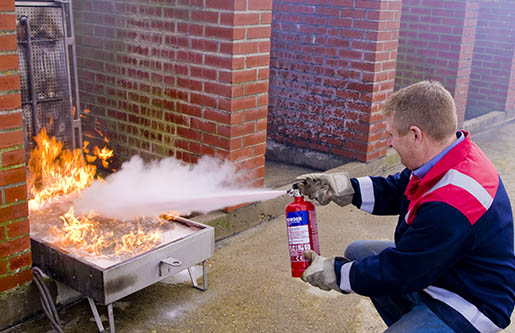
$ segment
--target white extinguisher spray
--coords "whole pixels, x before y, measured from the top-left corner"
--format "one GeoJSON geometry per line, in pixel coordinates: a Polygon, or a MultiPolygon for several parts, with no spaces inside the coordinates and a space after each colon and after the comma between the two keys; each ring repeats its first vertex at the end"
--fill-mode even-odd
{"type": "Polygon", "coordinates": [[[292,273],[292,277],[300,277],[303,273],[310,263],[303,257],[303,251],[312,250],[320,255],[315,206],[310,201],[305,201],[298,188],[298,184],[293,184],[291,189],[288,194],[294,197],[294,201],[286,207],[286,215],[288,239],[292,273]]]}

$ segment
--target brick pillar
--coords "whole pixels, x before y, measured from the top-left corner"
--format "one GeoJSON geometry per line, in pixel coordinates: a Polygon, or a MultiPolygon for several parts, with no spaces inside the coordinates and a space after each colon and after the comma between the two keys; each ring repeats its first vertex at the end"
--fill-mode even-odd
{"type": "Polygon", "coordinates": [[[403,0],[396,79],[396,89],[406,86],[424,79],[440,81],[453,95],[455,99],[459,124],[463,124],[471,71],[472,59],[479,5],[475,0],[403,0]]]}
{"type": "Polygon", "coordinates": [[[505,109],[507,119],[511,119],[515,118],[515,49],[512,58],[512,62],[511,73],[509,81],[509,85],[508,85],[506,102],[505,109]]]}
{"type": "Polygon", "coordinates": [[[385,155],[385,143],[382,139],[383,120],[379,113],[381,104],[393,90],[398,41],[401,1],[371,0],[306,0],[302,1],[274,0],[270,76],[270,101],[268,123],[269,153],[272,158],[323,169],[333,167],[349,160],[369,161],[385,155]]]}
{"type": "Polygon", "coordinates": [[[171,2],[136,0],[130,2],[81,0],[74,2],[75,23],[78,47],[79,81],[82,102],[91,112],[82,114],[85,138],[96,144],[103,144],[100,132],[108,138],[118,157],[115,168],[136,153],[149,159],[172,156],[187,162],[194,162],[202,155],[211,155],[234,160],[248,182],[257,185],[263,184],[266,122],[266,107],[268,100],[268,74],[271,22],[271,0],[180,0],[171,2]]]}
{"type": "Polygon", "coordinates": [[[466,115],[467,119],[492,111],[513,111],[515,94],[515,83],[513,77],[515,34],[515,21],[513,17],[515,13],[515,2],[508,0],[483,2],[480,6],[472,66],[471,80],[469,89],[466,115]]]}
{"type": "MultiPolygon", "coordinates": [[[[221,135],[229,139],[228,155],[229,159],[235,162],[243,170],[245,180],[256,186],[264,186],[264,170],[266,146],[267,110],[268,102],[270,43],[272,12],[272,0],[235,0],[233,13],[223,13],[221,23],[230,26],[234,31],[234,39],[221,45],[221,52],[232,59],[232,67],[230,72],[220,72],[219,78],[223,83],[230,84],[232,94],[219,100],[219,109],[230,116],[230,124],[219,129],[221,135]]],[[[213,1],[217,3],[224,3],[228,1],[213,1]]],[[[216,10],[220,5],[212,4],[216,10]]]]}
{"type": "Polygon", "coordinates": [[[18,58],[17,54],[16,23],[14,0],[1,0],[0,5],[0,293],[32,280],[30,244],[27,197],[23,122],[22,117],[18,58]]]}

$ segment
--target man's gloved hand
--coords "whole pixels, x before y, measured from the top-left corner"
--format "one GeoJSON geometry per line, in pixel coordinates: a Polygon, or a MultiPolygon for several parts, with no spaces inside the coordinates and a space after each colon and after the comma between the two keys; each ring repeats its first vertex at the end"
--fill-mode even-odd
{"type": "Polygon", "coordinates": [[[336,274],[334,269],[334,265],[335,257],[327,258],[320,256],[315,252],[311,250],[307,251],[304,251],[304,257],[311,263],[309,267],[305,270],[301,277],[302,280],[309,283],[314,286],[326,291],[330,291],[332,289],[341,292],[341,291],[337,284],[336,279],[336,274]]]}
{"type": "Polygon", "coordinates": [[[300,193],[307,196],[312,200],[316,201],[322,205],[326,205],[332,201],[341,206],[344,206],[352,202],[354,191],[348,175],[346,172],[332,174],[316,173],[301,175],[295,179],[302,181],[298,185],[300,193]]]}

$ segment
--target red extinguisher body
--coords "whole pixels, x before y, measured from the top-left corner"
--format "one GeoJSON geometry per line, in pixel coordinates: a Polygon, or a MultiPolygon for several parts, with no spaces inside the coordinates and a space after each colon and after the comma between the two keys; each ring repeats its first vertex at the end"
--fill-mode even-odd
{"type": "Polygon", "coordinates": [[[299,192],[297,188],[292,190],[295,200],[286,207],[286,216],[288,236],[289,248],[291,264],[292,277],[300,277],[304,271],[309,266],[309,262],[303,257],[303,251],[312,250],[320,255],[315,206],[310,201],[305,201],[303,196],[299,192]]]}

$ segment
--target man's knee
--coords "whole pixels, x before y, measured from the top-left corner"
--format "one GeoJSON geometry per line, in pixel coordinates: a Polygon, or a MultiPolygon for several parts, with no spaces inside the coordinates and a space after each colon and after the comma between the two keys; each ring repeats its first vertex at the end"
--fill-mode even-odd
{"type": "Polygon", "coordinates": [[[360,260],[370,256],[378,254],[387,248],[394,247],[394,243],[389,241],[362,240],[358,240],[353,242],[349,244],[345,251],[344,256],[350,260],[360,260]]]}

